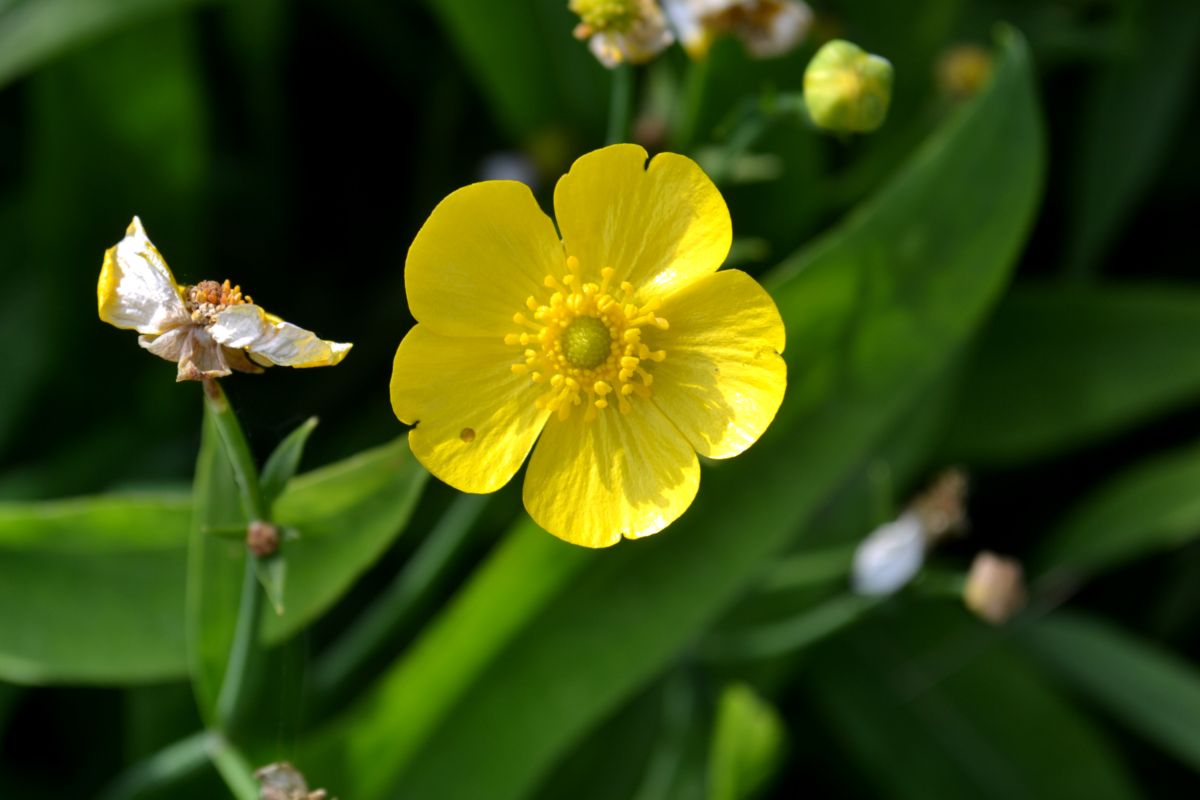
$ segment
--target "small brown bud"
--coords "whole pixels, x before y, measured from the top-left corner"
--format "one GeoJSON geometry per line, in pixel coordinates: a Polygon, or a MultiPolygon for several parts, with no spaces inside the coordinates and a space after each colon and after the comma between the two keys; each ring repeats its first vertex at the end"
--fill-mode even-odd
{"type": "Polygon", "coordinates": [[[254,555],[261,558],[272,555],[278,551],[280,540],[280,534],[278,528],[270,523],[257,519],[248,526],[246,536],[246,544],[254,555]]]}
{"type": "Polygon", "coordinates": [[[925,491],[912,501],[909,509],[920,518],[928,542],[934,543],[948,535],[962,531],[967,526],[966,505],[968,481],[965,473],[956,467],[941,472],[925,491]]]}
{"type": "Polygon", "coordinates": [[[994,625],[1004,624],[1024,606],[1026,597],[1022,566],[1018,561],[984,550],[977,555],[970,568],[963,594],[964,603],[971,611],[984,620],[994,625]]]}

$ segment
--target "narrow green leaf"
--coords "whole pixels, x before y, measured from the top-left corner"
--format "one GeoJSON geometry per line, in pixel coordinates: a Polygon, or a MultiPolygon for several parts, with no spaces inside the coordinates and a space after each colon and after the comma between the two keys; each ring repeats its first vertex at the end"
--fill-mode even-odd
{"type": "Polygon", "coordinates": [[[788,327],[789,394],[771,430],[737,462],[708,470],[696,506],[661,536],[598,553],[571,548],[526,523],[511,537],[424,637],[344,719],[313,744],[305,763],[318,763],[330,786],[356,797],[518,798],[526,795],[575,741],[661,671],[735,600],[903,410],[939,375],[1002,288],[1027,232],[1039,196],[1042,145],[1026,47],[1018,34],[1007,32],[992,86],[933,138],[882,192],[835,231],[777,270],[768,281],[788,327]]]}
{"type": "Polygon", "coordinates": [[[190,503],[186,496],[114,496],[42,503],[0,504],[0,679],[21,683],[84,681],[102,683],[144,682],[176,677],[182,672],[184,647],[182,578],[185,566],[186,526],[190,503]]]}
{"type": "Polygon", "coordinates": [[[1138,30],[1128,38],[1128,46],[1101,65],[1087,89],[1079,123],[1081,133],[1079,145],[1069,148],[1071,200],[1067,207],[1069,215],[1066,267],[1070,274],[1080,278],[1094,272],[1107,248],[1121,231],[1167,156],[1170,139],[1185,116],[1195,90],[1200,38],[1200,6],[1192,0],[1162,0],[1132,6],[1138,30]]]}
{"type": "MultiPolygon", "coordinates": [[[[197,467],[201,496],[209,499],[194,509],[187,495],[108,496],[41,503],[0,503],[0,679],[21,683],[61,683],[138,684],[196,675],[203,708],[214,701],[236,614],[245,536],[221,537],[212,532],[246,529],[237,499],[228,504],[213,498],[236,497],[232,474],[215,441],[205,435],[197,467]],[[189,657],[185,628],[189,628],[195,645],[189,657]]],[[[294,479],[276,504],[281,523],[298,531],[300,538],[289,542],[289,579],[284,617],[268,614],[263,621],[267,640],[277,643],[301,628],[337,601],[403,529],[427,476],[408,452],[404,438],[294,479]]]]}
{"type": "Polygon", "coordinates": [[[440,21],[459,54],[483,89],[482,97],[489,102],[498,121],[515,140],[524,139],[566,118],[596,133],[597,139],[602,133],[611,76],[588,51],[585,43],[575,41],[569,34],[578,20],[560,0],[532,0],[520,3],[498,3],[493,0],[427,0],[427,5],[440,21]]]}
{"type": "Polygon", "coordinates": [[[411,455],[405,437],[292,479],[274,506],[275,523],[296,530],[298,537],[285,543],[288,572],[283,615],[268,615],[264,622],[264,636],[271,642],[279,642],[304,627],[332,604],[368,569],[403,530],[429,476],[411,455]]]}
{"type": "Polygon", "coordinates": [[[6,6],[0,6],[0,87],[80,45],[95,40],[121,27],[155,15],[197,3],[200,0],[18,0],[6,6]]]}
{"type": "Polygon", "coordinates": [[[271,509],[288,482],[295,476],[299,468],[304,449],[308,440],[318,423],[317,417],[310,417],[289,434],[275,449],[264,464],[260,477],[260,492],[267,507],[271,509]]]}
{"type": "Polygon", "coordinates": [[[1059,568],[1074,572],[1091,573],[1115,567],[1158,550],[1172,548],[1200,536],[1200,447],[1193,446],[1146,462],[1118,475],[1094,492],[1043,540],[1033,561],[1042,569],[1059,568]]]}
{"type": "Polygon", "coordinates": [[[1196,771],[1200,769],[1200,672],[1174,655],[1122,632],[1099,620],[1067,613],[1058,613],[1038,621],[1025,631],[1022,640],[1035,655],[1060,674],[1069,684],[1119,720],[1188,764],[1196,771]]]}
{"type": "Polygon", "coordinates": [[[724,689],[719,697],[715,726],[713,731],[709,767],[709,800],[748,800],[758,794],[772,778],[782,758],[786,732],[782,720],[775,709],[744,684],[733,684],[724,689]]]}
{"type": "Polygon", "coordinates": [[[206,412],[203,417],[201,442],[193,488],[193,512],[188,550],[186,590],[186,618],[188,666],[197,703],[206,722],[213,722],[229,652],[234,640],[246,551],[245,539],[235,540],[213,537],[206,532],[210,528],[239,527],[245,530],[249,520],[241,502],[233,468],[222,445],[212,414],[206,412]]]}
{"type": "Polygon", "coordinates": [[[948,434],[945,458],[973,463],[1012,463],[1048,455],[1118,432],[1163,411],[1200,396],[1200,361],[1193,356],[1200,347],[1200,291],[1190,287],[1115,284],[1095,287],[1023,286],[1006,297],[983,335],[963,383],[963,397],[948,434]]]}
{"type": "Polygon", "coordinates": [[[870,787],[869,797],[921,800],[937,797],[981,797],[1018,800],[1061,797],[1132,798],[1140,796],[1117,756],[1084,717],[1063,700],[1020,653],[1004,645],[994,631],[981,629],[963,610],[925,602],[863,626],[825,646],[807,663],[804,687],[820,718],[817,724],[831,735],[835,749],[858,765],[851,773],[870,787]]]}

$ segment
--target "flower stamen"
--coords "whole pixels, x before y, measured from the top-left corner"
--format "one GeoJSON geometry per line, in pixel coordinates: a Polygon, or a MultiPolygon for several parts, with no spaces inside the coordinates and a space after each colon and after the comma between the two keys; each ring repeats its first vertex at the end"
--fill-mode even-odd
{"type": "Polygon", "coordinates": [[[522,348],[521,361],[512,365],[514,375],[529,375],[533,384],[549,384],[548,390],[537,399],[537,407],[556,412],[561,419],[567,419],[575,406],[583,406],[585,422],[594,419],[599,411],[615,406],[624,414],[633,410],[629,397],[650,398],[654,375],[646,368],[667,358],[665,350],[652,350],[643,340],[643,330],[667,330],[667,320],[656,315],[662,302],[655,298],[639,306],[634,299],[634,287],[627,281],[621,282],[615,295],[611,287],[615,271],[611,266],[600,269],[600,283],[585,281],[578,258],[572,256],[567,259],[565,276],[546,275],[542,283],[551,293],[544,303],[531,296],[524,302],[533,319],[522,312],[514,313],[513,322],[535,332],[508,333],[503,339],[506,345],[522,348]]]}

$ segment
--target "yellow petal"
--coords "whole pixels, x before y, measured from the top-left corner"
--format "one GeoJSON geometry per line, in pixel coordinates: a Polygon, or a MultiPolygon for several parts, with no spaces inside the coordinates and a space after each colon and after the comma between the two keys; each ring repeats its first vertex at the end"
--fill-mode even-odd
{"type": "Polygon", "coordinates": [[[139,219],[134,217],[123,240],[106,251],[97,290],[99,316],[102,320],[119,328],[134,329],[143,334],[159,334],[190,319],[174,278],[161,255],[147,237],[139,219]]]}
{"type": "Polygon", "coordinates": [[[311,332],[266,313],[257,305],[243,304],[229,307],[217,314],[215,320],[207,329],[214,340],[229,348],[247,350],[258,362],[300,368],[337,365],[345,356],[353,345],[323,340],[311,332]]]}
{"type": "Polygon", "coordinates": [[[415,426],[408,435],[414,457],[439,479],[463,492],[490,493],[505,485],[519,469],[551,412],[536,408],[536,398],[546,390],[532,383],[527,376],[513,375],[510,365],[518,361],[519,352],[497,339],[443,337],[421,323],[410,329],[395,354],[390,389],[393,411],[402,422],[415,426]]]}
{"type": "Polygon", "coordinates": [[[782,402],[786,386],[786,366],[779,354],[784,349],[784,326],[773,300],[754,279],[739,270],[727,270],[703,277],[666,299],[660,313],[671,322],[668,330],[655,332],[652,346],[665,349],[667,358],[654,366],[653,400],[702,456],[719,459],[735,456],[755,442],[768,427],[782,402]]]}
{"type": "Polygon", "coordinates": [[[658,532],[679,517],[692,503],[699,485],[699,463],[691,446],[652,403],[636,401],[627,415],[611,408],[603,410],[587,423],[581,409],[576,409],[567,420],[551,419],[537,445],[527,471],[523,493],[525,507],[533,519],[546,530],[567,541],[589,547],[608,547],[624,537],[637,538],[658,532]]]}
{"type": "Polygon", "coordinates": [[[647,152],[639,145],[623,144],[604,148],[580,157],[555,187],[554,208],[567,254],[578,258],[586,278],[597,281],[601,268],[613,267],[615,282],[630,281],[642,298],[671,291],[720,267],[730,249],[732,230],[728,209],[717,188],[694,161],[678,154],[660,153],[646,166],[647,152]]]}
{"type": "Polygon", "coordinates": [[[547,274],[562,275],[564,255],[552,222],[538,206],[527,185],[514,181],[487,181],[464,187],[446,197],[434,210],[410,246],[405,269],[405,281],[410,308],[415,319],[443,336],[490,336],[500,338],[514,330],[513,314],[525,310],[526,298],[545,294],[544,280],[547,274]]]}

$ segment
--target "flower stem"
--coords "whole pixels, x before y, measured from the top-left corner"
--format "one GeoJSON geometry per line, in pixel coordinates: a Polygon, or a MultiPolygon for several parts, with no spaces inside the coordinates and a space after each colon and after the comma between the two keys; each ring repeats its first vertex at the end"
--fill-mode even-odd
{"type": "Polygon", "coordinates": [[[236,800],[257,800],[260,796],[258,781],[254,777],[253,769],[243,754],[234,746],[218,734],[210,734],[210,745],[208,754],[212,762],[236,800]]]}
{"type": "Polygon", "coordinates": [[[632,110],[634,68],[628,64],[619,64],[612,71],[613,78],[610,102],[607,134],[606,139],[608,145],[628,141],[630,133],[630,125],[632,110]]]}
{"type": "MultiPolygon", "coordinates": [[[[234,638],[216,705],[216,720],[222,730],[228,730],[234,723],[243,704],[253,659],[259,647],[258,634],[262,613],[263,593],[259,586],[255,556],[247,551],[234,638]]],[[[259,487],[258,473],[241,427],[221,387],[213,379],[204,382],[206,410],[216,430],[238,486],[243,510],[248,521],[267,520],[268,516],[259,487]]]]}

